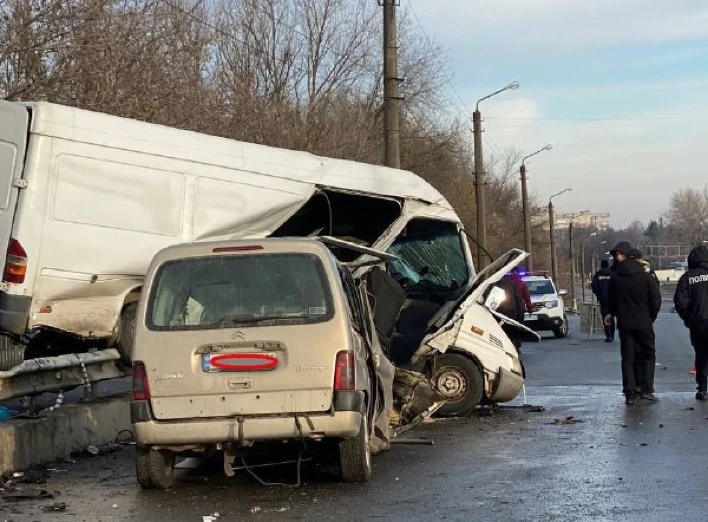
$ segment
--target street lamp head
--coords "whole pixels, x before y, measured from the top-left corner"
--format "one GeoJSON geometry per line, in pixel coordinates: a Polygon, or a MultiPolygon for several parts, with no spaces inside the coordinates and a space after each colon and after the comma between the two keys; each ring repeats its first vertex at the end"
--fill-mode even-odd
{"type": "Polygon", "coordinates": [[[541,150],[549,151],[553,149],[553,145],[552,144],[548,144],[541,150]]]}
{"type": "Polygon", "coordinates": [[[512,81],[504,87],[504,90],[516,90],[520,87],[520,83],[517,81],[512,81]]]}

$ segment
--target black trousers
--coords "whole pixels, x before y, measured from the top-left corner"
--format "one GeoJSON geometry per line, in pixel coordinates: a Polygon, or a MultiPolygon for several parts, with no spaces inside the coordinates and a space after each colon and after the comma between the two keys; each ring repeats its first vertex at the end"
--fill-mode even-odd
{"type": "MultiPolygon", "coordinates": [[[[614,316],[611,316],[611,322],[610,326],[604,325],[604,334],[605,332],[606,339],[610,339],[614,340],[615,336],[616,326],[616,321],[614,316]]],[[[607,315],[611,315],[609,308],[605,302],[600,302],[600,311],[602,319],[604,324],[604,319],[607,315]]]]}
{"type": "Polygon", "coordinates": [[[654,378],[656,358],[655,343],[655,334],[652,326],[646,329],[634,330],[620,329],[619,334],[621,345],[622,370],[623,390],[626,395],[634,395],[638,388],[643,392],[654,392],[654,378]]]}
{"type": "Polygon", "coordinates": [[[696,379],[698,391],[704,392],[708,391],[707,384],[708,386],[708,321],[703,321],[691,326],[690,330],[691,342],[694,348],[695,354],[695,359],[696,379]]]}

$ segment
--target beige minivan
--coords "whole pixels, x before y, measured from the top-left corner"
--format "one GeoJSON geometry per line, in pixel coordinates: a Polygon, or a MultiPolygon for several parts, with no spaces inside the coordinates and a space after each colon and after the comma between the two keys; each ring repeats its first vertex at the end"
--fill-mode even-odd
{"type": "Polygon", "coordinates": [[[320,240],[304,238],[194,243],[170,247],[157,254],[148,270],[138,311],[133,352],[133,397],[131,415],[137,441],[136,474],[141,487],[166,489],[172,485],[175,457],[224,451],[224,470],[230,475],[235,459],[242,458],[242,449],[263,441],[316,441],[329,444],[343,481],[367,481],[371,474],[372,437],[387,440],[394,368],[378,347],[365,289],[320,240]]]}

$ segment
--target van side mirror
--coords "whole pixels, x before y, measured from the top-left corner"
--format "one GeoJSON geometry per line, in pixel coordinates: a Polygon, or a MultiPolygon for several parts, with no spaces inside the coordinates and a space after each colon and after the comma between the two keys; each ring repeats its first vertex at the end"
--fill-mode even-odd
{"type": "Polygon", "coordinates": [[[564,289],[560,289],[558,293],[559,296],[564,296],[568,295],[568,291],[564,289]]]}

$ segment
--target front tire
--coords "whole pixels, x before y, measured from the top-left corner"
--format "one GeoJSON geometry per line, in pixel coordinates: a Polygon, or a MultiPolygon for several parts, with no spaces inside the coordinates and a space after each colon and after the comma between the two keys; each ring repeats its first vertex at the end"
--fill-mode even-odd
{"type": "Polygon", "coordinates": [[[356,437],[339,442],[338,448],[341,474],[342,481],[350,483],[355,482],[366,482],[371,478],[372,472],[372,458],[369,440],[369,428],[365,410],[362,414],[362,418],[359,432],[356,437]]]}
{"type": "Polygon", "coordinates": [[[434,372],[432,376],[433,387],[448,400],[437,412],[439,416],[450,417],[461,415],[468,412],[478,405],[482,400],[484,392],[484,381],[482,373],[476,364],[468,358],[459,354],[443,354],[436,359],[434,372]]]}
{"type": "Polygon", "coordinates": [[[569,326],[568,322],[567,317],[564,316],[563,319],[561,326],[553,330],[553,332],[556,338],[564,338],[568,336],[569,330],[569,326]]]}

